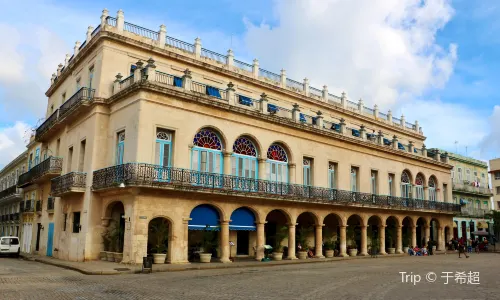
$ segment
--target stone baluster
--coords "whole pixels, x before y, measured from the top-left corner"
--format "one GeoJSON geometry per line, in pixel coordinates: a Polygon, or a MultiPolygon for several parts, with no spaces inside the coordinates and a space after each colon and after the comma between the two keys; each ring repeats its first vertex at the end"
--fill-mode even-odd
{"type": "Polygon", "coordinates": [[[402,113],[401,118],[401,120],[400,120],[402,128],[406,128],[406,122],[405,117],[402,113]]]}
{"type": "Polygon", "coordinates": [[[152,57],[146,62],[148,63],[146,67],[146,76],[148,81],[154,81],[156,76],[155,71],[156,67],[155,62],[152,57]]]}
{"type": "Polygon", "coordinates": [[[387,116],[387,120],[390,125],[393,125],[393,119],[392,112],[393,111],[389,110],[387,116]]]}
{"type": "Polygon", "coordinates": [[[227,52],[226,65],[230,68],[234,66],[234,53],[230,48],[227,52]]]}
{"type": "Polygon", "coordinates": [[[101,30],[105,30],[106,20],[109,15],[109,12],[105,7],[102,12],[101,19],[101,30]]]}
{"type": "Polygon", "coordinates": [[[292,113],[292,118],[295,122],[299,123],[300,121],[300,109],[298,104],[296,102],[293,106],[292,113]]]}
{"type": "Polygon", "coordinates": [[[59,64],[57,70],[57,76],[58,78],[61,74],[61,71],[63,67],[63,65],[61,64],[59,64]]]}
{"type": "Polygon", "coordinates": [[[427,157],[427,150],[425,144],[423,144],[422,147],[421,151],[422,149],[422,156],[427,157]]]}
{"type": "Polygon", "coordinates": [[[364,101],[360,98],[358,102],[358,110],[361,115],[363,111],[364,101]]]}
{"type": "Polygon", "coordinates": [[[53,73],[51,79],[51,85],[54,84],[55,81],[57,77],[55,73],[53,73]]]}
{"type": "Polygon", "coordinates": [[[258,59],[254,59],[253,62],[252,69],[253,77],[257,79],[258,79],[259,75],[259,63],[258,59]]]}
{"type": "Polygon", "coordinates": [[[136,63],[136,69],[134,71],[134,80],[132,81],[136,82],[140,81],[142,76],[142,72],[144,63],[140,60],[136,63]]]}
{"type": "Polygon", "coordinates": [[[195,56],[196,59],[200,59],[201,57],[201,50],[202,48],[201,39],[197,37],[195,40],[194,44],[195,56]]]}
{"type": "Polygon", "coordinates": [[[287,70],[281,69],[280,79],[281,85],[282,88],[286,88],[286,82],[287,78],[286,71],[287,70]]]}
{"type": "Polygon", "coordinates": [[[70,56],[71,55],[67,54],[65,56],[65,64],[64,62],[65,67],[67,67],[69,63],[70,56]]]}
{"type": "Polygon", "coordinates": [[[113,83],[113,94],[115,94],[119,92],[120,88],[120,83],[123,77],[119,72],[115,77],[115,79],[113,83]]]}
{"type": "Polygon", "coordinates": [[[340,133],[344,135],[345,133],[346,135],[346,126],[345,119],[341,118],[340,121],[340,133]]]}
{"type": "Polygon", "coordinates": [[[379,117],[379,111],[378,106],[376,103],[374,106],[374,115],[375,119],[378,119],[379,117]]]}
{"type": "Polygon", "coordinates": [[[303,83],[303,92],[305,96],[309,96],[310,92],[310,89],[309,82],[308,78],[304,78],[303,83]]]}
{"type": "Polygon", "coordinates": [[[322,95],[322,99],[324,102],[328,102],[328,89],[327,85],[325,85],[323,86],[322,95]]]}
{"type": "Polygon", "coordinates": [[[122,9],[121,9],[119,10],[118,10],[116,19],[116,27],[118,32],[123,32],[124,28],[124,13],[122,9]]]}
{"type": "Polygon", "coordinates": [[[267,107],[268,102],[267,95],[264,93],[261,94],[260,103],[260,112],[263,114],[268,115],[269,113],[267,107]]]}
{"type": "Polygon", "coordinates": [[[383,145],[383,141],[384,137],[383,133],[380,129],[378,133],[377,140],[378,144],[383,145]]]}
{"type": "Polygon", "coordinates": [[[392,143],[393,149],[397,150],[398,148],[398,140],[396,135],[394,135],[393,138],[392,143]]]}
{"type": "Polygon", "coordinates": [[[74,56],[75,58],[78,54],[80,49],[81,43],[78,41],[75,42],[74,51],[74,56]]]}
{"type": "Polygon", "coordinates": [[[92,37],[92,33],[94,29],[93,26],[88,26],[87,32],[86,35],[86,43],[87,45],[90,41],[92,37]]]}
{"type": "Polygon", "coordinates": [[[360,137],[362,140],[366,140],[366,130],[364,125],[362,124],[360,127],[360,137]]]}
{"type": "Polygon", "coordinates": [[[347,107],[347,100],[346,93],[344,92],[342,92],[341,97],[341,105],[345,110],[347,107]]]}
{"type": "Polygon", "coordinates": [[[192,91],[192,80],[191,71],[188,69],[187,68],[184,72],[184,74],[182,77],[182,87],[187,91],[192,91]]]}
{"type": "Polygon", "coordinates": [[[229,82],[227,85],[226,94],[226,99],[230,105],[235,105],[236,100],[235,93],[234,84],[231,83],[233,82],[229,82]]]}
{"type": "Polygon", "coordinates": [[[167,32],[166,27],[163,23],[160,27],[158,36],[158,40],[159,46],[160,48],[164,48],[166,44],[166,40],[167,32]]]}

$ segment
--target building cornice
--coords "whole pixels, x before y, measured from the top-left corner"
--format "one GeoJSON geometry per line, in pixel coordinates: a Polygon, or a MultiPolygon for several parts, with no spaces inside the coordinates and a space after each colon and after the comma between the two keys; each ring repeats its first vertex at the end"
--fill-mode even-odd
{"type": "Polygon", "coordinates": [[[10,168],[20,163],[27,158],[27,154],[28,152],[26,149],[24,152],[19,155],[13,160],[5,166],[0,170],[0,176],[4,175],[3,174],[6,170],[10,170],[10,168]]]}

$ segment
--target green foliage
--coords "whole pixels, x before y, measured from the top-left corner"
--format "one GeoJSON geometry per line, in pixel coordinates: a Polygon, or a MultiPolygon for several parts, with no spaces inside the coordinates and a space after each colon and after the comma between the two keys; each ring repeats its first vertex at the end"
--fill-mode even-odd
{"type": "Polygon", "coordinates": [[[410,244],[411,240],[410,242],[411,238],[409,233],[405,232],[402,237],[403,248],[404,247],[410,247],[410,244]]]}
{"type": "Polygon", "coordinates": [[[333,250],[335,249],[337,244],[337,240],[336,235],[332,235],[334,234],[327,228],[325,228],[323,234],[324,246],[322,247],[326,250],[333,250]]]}
{"type": "Polygon", "coordinates": [[[348,248],[351,249],[357,249],[356,237],[355,226],[348,226],[346,232],[347,239],[349,243],[348,248]]]}
{"type": "Polygon", "coordinates": [[[205,230],[203,232],[202,246],[204,253],[210,253],[218,247],[218,235],[216,231],[212,230],[211,230],[209,225],[207,225],[205,230]]]}
{"type": "Polygon", "coordinates": [[[297,245],[300,244],[302,248],[301,251],[307,251],[310,247],[307,242],[308,238],[312,232],[313,230],[313,228],[312,227],[300,227],[298,231],[297,238],[296,237],[297,245]]]}
{"type": "Polygon", "coordinates": [[[371,248],[372,254],[374,254],[378,253],[379,249],[380,241],[377,235],[378,234],[372,234],[371,239],[371,248]]]}
{"type": "Polygon", "coordinates": [[[166,253],[167,249],[166,242],[168,241],[169,229],[169,225],[167,220],[163,219],[155,219],[157,220],[152,220],[150,225],[149,232],[152,238],[153,242],[153,246],[150,250],[158,254],[162,253],[166,253]]]}
{"type": "Polygon", "coordinates": [[[288,237],[288,229],[286,226],[282,226],[276,233],[274,236],[274,245],[273,252],[277,252],[282,253],[283,251],[283,246],[280,244],[282,243],[284,239],[288,237]]]}
{"type": "Polygon", "coordinates": [[[111,242],[111,238],[109,230],[105,229],[101,234],[103,241],[104,251],[108,251],[112,250],[110,248],[111,242]]]}
{"type": "Polygon", "coordinates": [[[116,252],[123,252],[124,238],[124,228],[122,228],[119,223],[110,233],[111,244],[112,244],[111,250],[115,251],[116,252]]]}
{"type": "Polygon", "coordinates": [[[494,231],[498,241],[500,238],[500,211],[489,211],[491,212],[485,215],[485,218],[489,218],[493,220],[494,224],[493,225],[493,231],[494,231]]]}

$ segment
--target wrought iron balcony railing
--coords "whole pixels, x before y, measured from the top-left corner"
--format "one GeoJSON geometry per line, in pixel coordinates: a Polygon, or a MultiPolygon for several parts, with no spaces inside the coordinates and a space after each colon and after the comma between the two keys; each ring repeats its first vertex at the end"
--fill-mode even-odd
{"type": "Polygon", "coordinates": [[[51,195],[55,196],[59,196],[66,193],[71,192],[83,192],[86,186],[86,173],[76,172],[73,172],[51,179],[51,195]]]}
{"type": "Polygon", "coordinates": [[[41,200],[37,200],[36,203],[36,212],[41,212],[42,210],[42,202],[41,200]]]}
{"type": "Polygon", "coordinates": [[[453,183],[452,187],[454,191],[469,193],[486,195],[490,196],[494,194],[493,193],[492,189],[490,189],[483,187],[475,187],[471,184],[473,183],[461,182],[453,182],[453,183]]]}
{"type": "Polygon", "coordinates": [[[49,211],[50,212],[54,210],[55,202],[55,198],[53,197],[48,197],[47,204],[47,211],[49,211]]]}
{"type": "Polygon", "coordinates": [[[17,186],[21,187],[26,186],[43,177],[46,175],[54,176],[60,174],[62,170],[62,158],[56,157],[51,156],[37,165],[32,168],[27,172],[20,175],[17,186]]]}
{"type": "Polygon", "coordinates": [[[57,108],[52,114],[52,115],[47,118],[36,130],[36,134],[35,137],[36,139],[40,137],[57,123],[59,111],[57,108]]]}
{"type": "Polygon", "coordinates": [[[27,212],[32,212],[34,211],[34,207],[35,201],[33,200],[28,200],[24,202],[24,210],[22,211],[27,212]]]}
{"type": "Polygon", "coordinates": [[[20,212],[23,212],[24,210],[24,205],[25,207],[24,202],[25,201],[21,201],[20,204],[20,212]]]}
{"type": "Polygon", "coordinates": [[[65,117],[73,110],[81,104],[87,101],[89,101],[93,99],[95,91],[94,89],[90,89],[86,87],[82,87],[72,96],[65,102],[63,103],[59,109],[59,115],[58,119],[61,119],[65,117]]]}
{"type": "Polygon", "coordinates": [[[16,185],[14,185],[0,192],[0,200],[4,198],[18,194],[19,194],[19,191],[16,185]]]}
{"type": "Polygon", "coordinates": [[[483,217],[491,213],[491,210],[489,209],[485,209],[469,208],[465,208],[463,207],[462,206],[460,215],[466,217],[483,217]]]}
{"type": "Polygon", "coordinates": [[[460,205],[456,204],[372,194],[327,188],[275,182],[266,180],[244,178],[235,176],[207,173],[184,169],[168,167],[142,163],[128,163],[94,171],[92,189],[96,191],[115,188],[121,185],[160,188],[169,188],[183,190],[200,190],[208,192],[281,199],[314,203],[325,203],[347,205],[358,205],[408,210],[433,210],[451,212],[460,212],[460,205]]]}
{"type": "Polygon", "coordinates": [[[13,216],[13,221],[18,221],[19,219],[19,213],[14,213],[13,216]]]}

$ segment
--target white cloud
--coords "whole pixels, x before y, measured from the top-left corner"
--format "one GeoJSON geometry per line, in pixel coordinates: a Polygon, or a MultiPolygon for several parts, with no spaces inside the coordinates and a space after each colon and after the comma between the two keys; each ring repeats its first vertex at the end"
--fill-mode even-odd
{"type": "Polygon", "coordinates": [[[493,112],[489,119],[489,126],[491,131],[488,135],[484,137],[480,144],[481,156],[489,159],[496,158],[500,158],[500,105],[496,105],[493,110],[493,112]]]}
{"type": "Polygon", "coordinates": [[[21,41],[20,33],[17,29],[9,25],[0,23],[0,38],[3,42],[0,48],[0,83],[2,82],[9,83],[18,81],[22,79],[24,67],[24,58],[19,52],[19,48],[21,41]]]}
{"type": "Polygon", "coordinates": [[[31,129],[29,125],[23,122],[16,122],[12,127],[0,128],[0,169],[10,162],[20,154],[26,149],[26,137],[31,133],[31,129]]]}
{"type": "Polygon", "coordinates": [[[259,58],[261,65],[272,70],[286,69],[290,78],[300,81],[307,76],[316,87],[320,88],[325,84],[329,86],[329,90],[338,94],[345,89],[356,100],[363,96],[365,103],[375,104],[388,108],[398,101],[418,96],[430,88],[443,87],[452,73],[457,56],[457,46],[451,43],[445,50],[435,42],[436,33],[449,21],[454,12],[448,0],[425,1],[422,5],[421,0],[387,0],[383,1],[361,0],[354,1],[332,0],[317,0],[315,1],[277,1],[275,7],[280,25],[272,27],[264,23],[258,25],[248,24],[245,38],[248,48],[259,58]]]}

